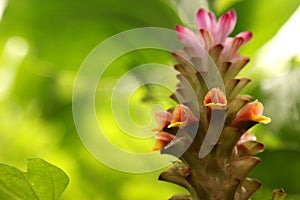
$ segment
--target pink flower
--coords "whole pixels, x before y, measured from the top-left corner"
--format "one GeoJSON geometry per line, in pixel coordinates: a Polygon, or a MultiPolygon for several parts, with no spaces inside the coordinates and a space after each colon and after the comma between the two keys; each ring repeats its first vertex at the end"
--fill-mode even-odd
{"type": "Polygon", "coordinates": [[[184,42],[187,46],[194,47],[198,45],[208,51],[212,48],[217,45],[223,45],[223,50],[221,54],[221,59],[224,61],[230,61],[240,57],[237,52],[241,46],[248,42],[252,37],[252,32],[242,32],[237,35],[233,38],[228,36],[232,33],[235,26],[237,19],[236,14],[234,10],[230,10],[224,14],[217,20],[214,14],[210,12],[205,11],[204,9],[200,9],[196,16],[197,27],[199,32],[196,35],[194,32],[187,28],[177,25],[176,30],[178,33],[180,41],[184,42]]]}

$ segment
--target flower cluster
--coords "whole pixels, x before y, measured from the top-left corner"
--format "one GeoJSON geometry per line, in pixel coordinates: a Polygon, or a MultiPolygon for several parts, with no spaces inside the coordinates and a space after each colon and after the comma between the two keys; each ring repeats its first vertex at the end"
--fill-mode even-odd
{"type": "Polygon", "coordinates": [[[234,10],[231,10],[221,16],[219,20],[217,21],[213,13],[207,12],[203,9],[200,9],[197,14],[196,20],[199,34],[197,35],[192,31],[187,28],[177,25],[176,29],[179,35],[179,39],[183,42],[188,46],[199,45],[205,49],[209,52],[214,47],[221,44],[224,47],[220,56],[221,61],[233,61],[241,58],[237,52],[240,47],[252,39],[252,32],[242,32],[234,37],[228,37],[233,30],[235,26],[237,18],[234,10]]]}
{"type": "Polygon", "coordinates": [[[158,127],[153,131],[156,131],[156,140],[155,147],[151,150],[159,150],[163,153],[169,153],[163,150],[171,146],[174,150],[178,144],[172,141],[177,138],[175,128],[189,136],[191,130],[186,127],[194,123],[198,124],[195,137],[189,148],[179,157],[182,162],[176,162],[172,167],[161,174],[159,179],[181,185],[190,191],[190,195],[175,195],[173,199],[248,199],[262,184],[257,180],[246,177],[250,171],[261,160],[253,155],[262,151],[264,147],[248,129],[259,123],[269,124],[271,119],[263,115],[263,105],[257,100],[253,101],[251,96],[239,93],[251,80],[247,78],[236,78],[237,73],[249,62],[249,57],[241,56],[238,52],[239,48],[253,38],[251,32],[242,32],[233,37],[229,37],[235,26],[237,18],[234,10],[230,10],[217,20],[213,13],[200,9],[197,14],[196,19],[198,29],[196,33],[186,27],[176,26],[179,40],[185,44],[185,49],[176,51],[173,55],[181,62],[175,65],[175,69],[181,72],[178,76],[180,82],[176,91],[171,97],[179,104],[170,111],[161,111],[155,114],[158,127]],[[200,149],[203,144],[212,120],[212,113],[220,113],[221,122],[223,122],[220,136],[215,143],[211,144],[212,150],[203,158],[198,157],[200,149]],[[217,87],[207,88],[203,79],[208,69],[205,55],[198,50],[200,46],[215,63],[223,81],[225,87],[224,91],[217,87]],[[185,81],[192,87],[197,97],[197,102],[193,102],[185,94],[187,89],[185,81]],[[178,96],[185,101],[182,105],[178,100],[178,96]],[[198,102],[200,111],[193,108],[198,102]],[[195,67],[195,63],[201,66],[199,72],[199,66],[195,67]]]}
{"type": "Polygon", "coordinates": [[[158,126],[155,130],[154,128],[153,131],[157,131],[155,147],[150,150],[156,151],[154,150],[159,150],[168,145],[175,137],[173,134],[167,132],[170,128],[174,127],[178,127],[182,128],[190,124],[198,121],[197,117],[194,115],[188,107],[181,104],[178,104],[174,109],[172,114],[168,111],[161,111],[156,113],[155,118],[157,122],[158,126]]]}

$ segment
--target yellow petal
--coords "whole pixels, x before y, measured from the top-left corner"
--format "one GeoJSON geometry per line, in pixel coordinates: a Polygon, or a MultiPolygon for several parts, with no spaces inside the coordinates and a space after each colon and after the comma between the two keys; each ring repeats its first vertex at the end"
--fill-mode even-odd
{"type": "Polygon", "coordinates": [[[169,125],[168,124],[168,128],[176,127],[180,127],[183,122],[176,122],[172,123],[169,125]]]}
{"type": "Polygon", "coordinates": [[[254,121],[265,124],[267,124],[271,122],[271,118],[264,116],[256,116],[254,119],[254,121]]]}

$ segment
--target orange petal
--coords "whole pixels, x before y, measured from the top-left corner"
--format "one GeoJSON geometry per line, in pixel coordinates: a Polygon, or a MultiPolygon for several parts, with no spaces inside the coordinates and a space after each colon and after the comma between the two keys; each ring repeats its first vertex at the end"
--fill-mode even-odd
{"type": "Polygon", "coordinates": [[[232,125],[235,125],[243,121],[251,121],[259,123],[263,123],[266,124],[271,122],[271,119],[268,117],[262,115],[263,113],[264,108],[262,104],[263,103],[258,102],[258,100],[255,101],[250,103],[249,103],[241,109],[241,110],[237,115],[235,119],[233,120],[232,125]]]}
{"type": "Polygon", "coordinates": [[[225,94],[218,88],[212,88],[206,95],[204,99],[204,106],[210,107],[212,109],[222,109],[226,108],[227,102],[227,100],[225,94]]]}
{"type": "Polygon", "coordinates": [[[176,106],[173,112],[173,118],[171,124],[167,127],[169,128],[174,127],[185,126],[191,123],[198,121],[197,117],[196,117],[188,107],[182,104],[180,104],[176,106]]]}
{"type": "Polygon", "coordinates": [[[175,136],[166,132],[162,131],[161,131],[155,135],[156,139],[154,147],[149,150],[154,151],[159,150],[161,149],[170,143],[175,137],[175,136]]]}

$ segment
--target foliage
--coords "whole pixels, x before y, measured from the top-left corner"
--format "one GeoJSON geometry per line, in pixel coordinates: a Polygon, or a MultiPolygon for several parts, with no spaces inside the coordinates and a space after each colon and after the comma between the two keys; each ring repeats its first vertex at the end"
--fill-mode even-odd
{"type": "MultiPolygon", "coordinates": [[[[27,172],[23,172],[14,167],[9,166],[5,164],[0,163],[0,189],[7,193],[10,197],[14,199],[31,200],[37,200],[50,199],[55,200],[59,199],[61,195],[67,186],[69,181],[68,177],[63,171],[56,167],[41,159],[37,158],[32,158],[28,159],[27,172]]],[[[2,200],[6,197],[0,196],[2,200]]]]}

